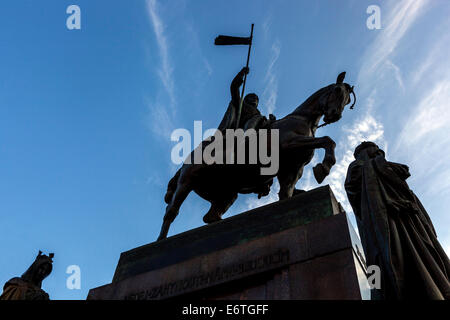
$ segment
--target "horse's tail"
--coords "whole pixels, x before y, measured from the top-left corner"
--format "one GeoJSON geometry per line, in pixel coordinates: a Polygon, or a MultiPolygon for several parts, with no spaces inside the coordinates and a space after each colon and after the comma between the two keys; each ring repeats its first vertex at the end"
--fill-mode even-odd
{"type": "Polygon", "coordinates": [[[173,195],[177,187],[178,181],[181,171],[181,169],[179,169],[170,181],[169,180],[167,191],[164,198],[165,202],[168,204],[171,202],[173,195]]]}

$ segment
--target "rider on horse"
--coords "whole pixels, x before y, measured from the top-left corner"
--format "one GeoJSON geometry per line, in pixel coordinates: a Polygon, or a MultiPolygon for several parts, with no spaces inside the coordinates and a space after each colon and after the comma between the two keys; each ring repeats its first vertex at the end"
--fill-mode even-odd
{"type": "MultiPolygon", "coordinates": [[[[302,176],[304,168],[313,158],[315,149],[325,149],[325,154],[323,160],[312,168],[317,182],[321,183],[329,174],[331,169],[336,162],[335,151],[336,143],[328,136],[316,137],[315,132],[322,118],[325,124],[337,122],[342,116],[345,106],[351,102],[350,95],[354,94],[353,87],[344,82],[345,71],[337,77],[336,83],[331,84],[316,91],[290,114],[279,120],[273,122],[269,121],[269,127],[259,127],[259,122],[251,128],[261,129],[276,130],[279,147],[272,148],[272,142],[270,151],[279,152],[279,163],[277,172],[263,176],[259,169],[265,164],[261,163],[241,166],[231,166],[223,164],[193,163],[185,162],[168,184],[168,189],[164,199],[167,204],[163,222],[158,240],[166,238],[171,224],[179,213],[180,207],[188,195],[193,191],[212,205],[203,218],[204,223],[211,223],[221,220],[222,215],[227,211],[237,198],[239,194],[256,193],[260,195],[267,194],[269,190],[263,181],[272,181],[275,176],[279,180],[280,188],[278,195],[280,200],[289,199],[295,194],[295,185],[302,176]],[[257,166],[255,171],[252,166],[257,166]]],[[[236,90],[232,90],[233,99],[219,128],[222,130],[239,128],[246,129],[248,134],[252,123],[251,119],[264,119],[257,110],[257,101],[256,96],[249,96],[244,106],[242,122],[236,127],[237,117],[236,107],[240,101],[236,90]]],[[[242,77],[249,69],[243,69],[234,83],[232,89],[239,88],[242,77]]],[[[356,101],[355,95],[352,103],[351,109],[356,101]]],[[[193,158],[194,150],[189,157],[193,158]]],[[[218,138],[224,135],[217,134],[218,138]]],[[[235,131],[234,137],[238,137],[235,131]]]]}
{"type": "MultiPolygon", "coordinates": [[[[269,128],[270,122],[275,121],[275,117],[271,114],[269,117],[270,121],[264,116],[261,113],[258,109],[259,97],[254,93],[250,93],[245,96],[242,107],[239,123],[239,125],[236,125],[238,114],[238,110],[240,103],[240,96],[239,89],[243,82],[244,75],[249,73],[249,67],[244,67],[235,77],[232,82],[230,88],[232,98],[227,110],[218,128],[222,133],[224,137],[226,129],[242,129],[245,131],[252,129],[257,130],[263,128],[269,128]]],[[[268,182],[260,185],[254,190],[258,195],[258,199],[269,194],[273,179],[268,182]]]]}

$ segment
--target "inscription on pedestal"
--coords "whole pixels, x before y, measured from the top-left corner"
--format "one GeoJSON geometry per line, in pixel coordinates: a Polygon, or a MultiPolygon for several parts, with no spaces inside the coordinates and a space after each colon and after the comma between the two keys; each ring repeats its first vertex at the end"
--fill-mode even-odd
{"type": "Polygon", "coordinates": [[[290,262],[289,249],[281,249],[273,253],[249,260],[223,267],[219,267],[212,271],[195,275],[179,280],[157,286],[150,289],[127,295],[124,300],[146,300],[162,298],[208,287],[214,285],[233,280],[237,278],[252,274],[256,272],[262,272],[287,265],[290,262]]]}

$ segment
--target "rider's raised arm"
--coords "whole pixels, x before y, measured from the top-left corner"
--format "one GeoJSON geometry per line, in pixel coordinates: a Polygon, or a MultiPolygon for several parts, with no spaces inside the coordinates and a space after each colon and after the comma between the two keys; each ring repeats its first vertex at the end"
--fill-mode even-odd
{"type": "Polygon", "coordinates": [[[243,82],[243,78],[245,74],[248,74],[249,70],[247,67],[244,67],[235,77],[232,82],[230,87],[232,102],[237,107],[240,103],[240,94],[239,89],[243,82]]]}

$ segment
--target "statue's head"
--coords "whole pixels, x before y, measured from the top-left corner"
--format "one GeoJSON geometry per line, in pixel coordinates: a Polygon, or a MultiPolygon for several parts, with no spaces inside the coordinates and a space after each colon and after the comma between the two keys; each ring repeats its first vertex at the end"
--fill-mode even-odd
{"type": "Polygon", "coordinates": [[[40,288],[44,279],[51,273],[54,254],[50,253],[48,256],[43,254],[40,250],[38,254],[33,263],[22,276],[21,278],[24,280],[32,283],[40,288]]]}
{"type": "Polygon", "coordinates": [[[352,109],[356,101],[356,97],[354,91],[354,87],[344,82],[345,72],[343,72],[338,75],[336,83],[331,85],[326,88],[328,90],[321,97],[319,103],[321,104],[324,115],[324,119],[323,119],[325,123],[332,123],[338,121],[342,116],[343,111],[345,106],[351,102],[351,93],[354,97],[354,101],[350,109],[352,109]]]}
{"type": "Polygon", "coordinates": [[[250,93],[246,95],[244,99],[244,103],[250,106],[252,106],[256,108],[258,107],[259,100],[258,96],[254,93],[250,93]]]}
{"type": "Polygon", "coordinates": [[[368,159],[374,158],[377,156],[382,155],[384,158],[385,154],[384,151],[379,148],[375,143],[369,141],[365,141],[358,145],[355,150],[354,155],[355,159],[365,159],[370,158],[368,159]]]}

